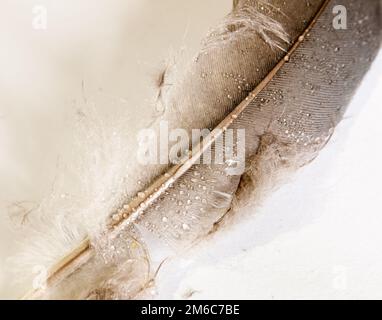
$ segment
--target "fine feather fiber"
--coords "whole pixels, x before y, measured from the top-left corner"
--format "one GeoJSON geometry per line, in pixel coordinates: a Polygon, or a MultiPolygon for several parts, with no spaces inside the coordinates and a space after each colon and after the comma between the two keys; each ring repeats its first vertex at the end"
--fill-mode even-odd
{"type": "Polygon", "coordinates": [[[13,210],[14,214],[12,220],[17,219],[16,224],[20,245],[23,249],[22,253],[10,259],[13,271],[18,281],[25,281],[30,282],[32,278],[22,278],[29,275],[22,270],[35,270],[36,266],[48,268],[71,250],[88,235],[97,234],[103,226],[107,216],[117,208],[126,195],[124,186],[128,178],[126,163],[119,160],[129,157],[130,152],[125,146],[126,140],[123,135],[123,123],[112,122],[107,125],[94,113],[94,109],[90,106],[88,110],[82,110],[78,117],[74,131],[76,132],[73,146],[73,153],[68,157],[73,161],[69,164],[63,164],[59,161],[57,168],[57,175],[54,180],[50,194],[26,216],[24,209],[13,210]],[[68,176],[74,176],[72,185],[67,185],[68,176]],[[110,124],[114,130],[106,129],[110,124]],[[80,158],[73,155],[77,153],[81,154],[80,158]],[[24,223],[20,223],[20,219],[24,219],[24,223]]]}
{"type": "Polygon", "coordinates": [[[344,4],[353,16],[346,31],[334,31],[332,25],[332,8],[338,1],[330,1],[311,31],[301,39],[302,34],[325,1],[278,0],[258,1],[234,1],[234,10],[207,35],[198,54],[190,62],[170,64],[160,76],[158,91],[151,100],[159,114],[146,122],[157,133],[163,121],[167,122],[170,129],[183,128],[189,132],[195,128],[215,128],[247,97],[246,107],[228,124],[231,129],[245,129],[246,169],[243,175],[227,175],[231,162],[219,165],[194,164],[140,209],[130,207],[139,193],[148,196],[145,192],[157,177],[165,176],[171,166],[167,164],[145,166],[136,162],[135,155],[138,147],[135,135],[127,134],[139,131],[139,127],[127,129],[123,117],[106,119],[91,107],[83,108],[77,115],[76,129],[78,142],[72,152],[80,155],[78,163],[64,164],[58,161],[56,178],[50,195],[27,215],[20,228],[22,253],[13,258],[12,265],[25,289],[33,282],[35,266],[41,266],[48,270],[74,249],[86,238],[91,239],[86,257],[67,273],[38,290],[38,295],[31,298],[82,299],[129,299],[146,296],[146,289],[154,284],[155,276],[163,257],[182,252],[223,225],[227,226],[245,205],[256,206],[260,200],[276,186],[284,176],[313,160],[327,142],[344,113],[347,105],[376,54],[380,44],[380,28],[379,5],[374,1],[346,0],[344,4]],[[302,43],[256,97],[249,95],[267,76],[297,40],[302,43]],[[66,185],[66,176],[75,176],[73,185],[66,185]],[[120,222],[114,230],[109,228],[110,220],[120,222]],[[125,221],[128,212],[133,218],[125,221]]]}

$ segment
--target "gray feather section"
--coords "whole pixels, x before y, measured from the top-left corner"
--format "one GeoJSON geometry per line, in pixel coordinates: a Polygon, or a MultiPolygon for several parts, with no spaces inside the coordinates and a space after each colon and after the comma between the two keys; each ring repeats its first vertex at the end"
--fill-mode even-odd
{"type": "MultiPolygon", "coordinates": [[[[150,255],[153,251],[168,248],[175,252],[186,249],[216,229],[219,223],[245,204],[251,203],[275,184],[284,173],[294,170],[314,159],[320,150],[327,142],[344,113],[347,105],[379,49],[381,39],[380,30],[379,2],[371,0],[362,1],[348,0],[340,2],[332,0],[314,27],[288,61],[259,95],[248,97],[249,105],[233,122],[229,129],[246,129],[246,155],[245,162],[246,172],[242,175],[227,175],[235,159],[218,165],[195,165],[177,180],[131,223],[127,224],[113,237],[103,234],[94,236],[92,242],[94,255],[84,265],[47,292],[50,298],[128,299],[134,297],[151,284],[157,266],[151,264],[150,255]],[[333,19],[332,8],[337,3],[348,7],[348,30],[335,30],[332,23],[333,19]]],[[[175,77],[176,81],[158,103],[165,103],[165,112],[159,120],[168,120],[171,128],[214,128],[263,80],[302,33],[323,1],[247,1],[237,1],[231,17],[208,36],[203,49],[186,71],[175,77]],[[259,19],[253,24],[248,24],[248,19],[259,19]]],[[[167,170],[168,166],[153,166],[149,168],[137,165],[131,181],[142,181],[139,185],[130,185],[129,199],[167,170]]],[[[152,126],[158,130],[159,122],[152,126]]]]}

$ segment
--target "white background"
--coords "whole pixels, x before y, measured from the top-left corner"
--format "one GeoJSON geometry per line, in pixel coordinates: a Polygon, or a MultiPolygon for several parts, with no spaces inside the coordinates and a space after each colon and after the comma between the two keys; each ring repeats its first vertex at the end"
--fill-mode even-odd
{"type": "MultiPolygon", "coordinates": [[[[245,219],[230,230],[220,233],[211,241],[167,264],[159,275],[157,293],[162,298],[179,298],[190,297],[200,299],[238,298],[242,299],[317,298],[382,298],[382,189],[381,150],[382,124],[382,55],[381,53],[353,101],[345,119],[339,126],[330,143],[313,163],[300,171],[291,181],[279,189],[245,219]]],[[[92,87],[103,86],[111,97],[122,96],[132,102],[128,107],[134,112],[138,100],[147,93],[146,83],[151,81],[158,65],[168,56],[170,46],[176,52],[183,44],[191,52],[196,50],[200,38],[230,9],[231,1],[211,0],[195,0],[191,2],[172,0],[151,1],[147,0],[111,1],[67,1],[63,4],[39,1],[48,7],[48,28],[43,35],[30,28],[33,2],[25,0],[3,4],[1,33],[5,49],[0,55],[1,82],[0,127],[0,199],[1,203],[0,230],[0,298],[16,297],[3,262],[13,253],[14,240],[5,224],[8,202],[20,199],[39,201],[50,188],[58,155],[64,152],[67,123],[70,119],[72,98],[78,95],[83,79],[92,87]],[[125,60],[134,61],[128,65],[125,60]]]]}

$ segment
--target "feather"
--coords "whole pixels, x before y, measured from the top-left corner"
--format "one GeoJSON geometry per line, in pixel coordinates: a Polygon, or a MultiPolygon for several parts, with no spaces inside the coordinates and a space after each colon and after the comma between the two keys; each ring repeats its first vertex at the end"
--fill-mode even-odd
{"type": "MultiPolygon", "coordinates": [[[[245,205],[254,204],[285,175],[312,161],[327,142],[344,113],[348,103],[379,49],[380,41],[380,28],[379,5],[376,1],[342,0],[351,15],[347,30],[334,30],[332,8],[338,3],[334,0],[303,1],[299,0],[280,1],[237,0],[231,14],[207,36],[199,53],[191,64],[181,70],[167,70],[160,78],[161,83],[171,77],[172,86],[161,91],[157,103],[165,105],[164,112],[150,127],[158,134],[166,123],[169,129],[182,128],[190,134],[193,129],[214,128],[200,143],[195,143],[191,152],[176,158],[175,164],[162,161],[160,166],[133,163],[129,173],[129,181],[117,198],[112,198],[108,205],[96,206],[95,210],[102,211],[92,223],[93,214],[66,214],[44,222],[43,230],[35,226],[39,247],[47,248],[51,240],[46,234],[62,233],[64,238],[57,240],[62,247],[49,262],[40,262],[49,269],[44,286],[35,288],[24,298],[81,299],[128,299],[138,297],[152,282],[161,263],[154,263],[152,256],[162,253],[168,245],[174,252],[185,250],[217,229],[245,205]],[[223,163],[203,163],[209,152],[219,150],[223,140],[227,144],[230,138],[233,142],[231,150],[223,149],[223,163]],[[243,145],[245,149],[245,158],[238,155],[243,145]],[[91,226],[87,227],[80,217],[85,217],[91,226]],[[234,139],[244,132],[245,139],[234,139]],[[234,137],[228,135],[232,130],[234,137]]],[[[26,248],[27,255],[41,256],[26,248]]],[[[170,147],[164,149],[165,153],[167,160],[170,147]]],[[[102,137],[106,144],[112,137],[102,137]]]]}

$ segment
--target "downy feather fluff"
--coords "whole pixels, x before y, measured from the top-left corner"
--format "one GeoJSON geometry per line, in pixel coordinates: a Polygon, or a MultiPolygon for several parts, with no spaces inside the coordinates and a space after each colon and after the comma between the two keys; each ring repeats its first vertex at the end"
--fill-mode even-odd
{"type": "Polygon", "coordinates": [[[24,297],[34,299],[129,299],[144,296],[145,290],[153,284],[159,263],[154,263],[151,257],[169,246],[173,252],[183,251],[227,223],[245,205],[255,205],[263,195],[274,187],[282,177],[313,160],[326,143],[345,112],[347,105],[379,49],[380,41],[380,4],[374,0],[303,0],[235,0],[232,13],[205,37],[200,53],[185,68],[166,71],[161,77],[160,84],[170,77],[172,86],[160,89],[156,103],[161,105],[162,115],[151,124],[153,129],[159,133],[161,121],[167,121],[169,129],[182,128],[187,130],[209,128],[215,130],[182,163],[173,165],[140,165],[133,156],[123,151],[124,140],[118,133],[124,122],[113,128],[113,134],[99,130],[103,124],[83,129],[88,144],[80,148],[84,154],[82,174],[87,176],[89,196],[78,203],[65,201],[57,179],[56,189],[39,207],[30,223],[22,231],[26,240],[23,253],[13,259],[20,273],[27,274],[24,284],[30,284],[32,290],[24,297]],[[198,165],[199,160],[210,145],[214,149],[220,136],[227,129],[245,129],[246,159],[231,159],[224,164],[198,165]],[[345,5],[349,14],[347,30],[334,30],[332,8],[338,4],[345,5]],[[46,284],[32,289],[33,276],[31,272],[36,265],[47,267],[46,284]],[[240,175],[228,175],[227,171],[236,161],[244,161],[246,171],[240,175]]]}

